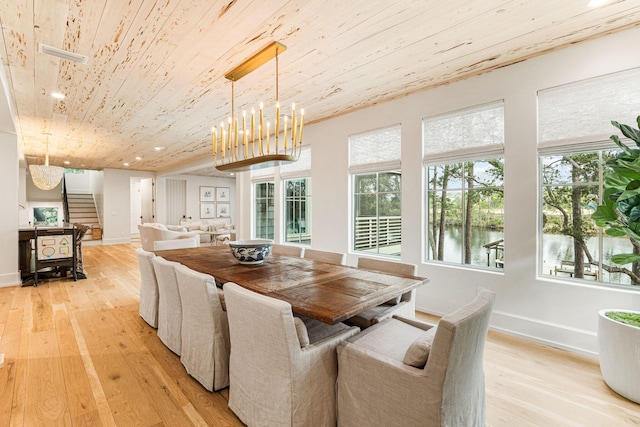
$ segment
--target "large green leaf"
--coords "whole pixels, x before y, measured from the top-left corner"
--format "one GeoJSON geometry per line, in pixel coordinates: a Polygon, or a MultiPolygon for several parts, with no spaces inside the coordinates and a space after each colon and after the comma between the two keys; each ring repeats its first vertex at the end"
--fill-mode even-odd
{"type": "Polygon", "coordinates": [[[608,222],[612,222],[616,221],[618,217],[616,212],[608,206],[604,205],[601,205],[597,207],[595,212],[591,216],[593,220],[597,222],[599,226],[605,226],[608,222]],[[604,224],[600,225],[601,222],[604,222],[604,224]]]}
{"type": "Polygon", "coordinates": [[[640,255],[636,254],[616,254],[611,257],[612,262],[619,264],[627,264],[635,262],[640,261],[640,255]]]}
{"type": "Polygon", "coordinates": [[[618,127],[623,134],[625,136],[631,139],[637,143],[640,142],[640,131],[631,127],[627,125],[621,124],[620,123],[618,127]]]}
{"type": "Polygon", "coordinates": [[[626,234],[617,227],[612,227],[610,228],[609,228],[604,232],[608,235],[614,237],[622,237],[626,235],[626,234]]]}
{"type": "Polygon", "coordinates": [[[628,178],[621,175],[617,173],[607,174],[604,178],[604,183],[605,187],[610,188],[615,188],[621,191],[625,191],[626,187],[631,180],[628,178]]]}

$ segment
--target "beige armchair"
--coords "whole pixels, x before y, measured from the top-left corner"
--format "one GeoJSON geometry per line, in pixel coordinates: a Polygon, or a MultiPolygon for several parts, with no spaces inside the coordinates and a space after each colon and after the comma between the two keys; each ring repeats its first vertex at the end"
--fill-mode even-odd
{"type": "Polygon", "coordinates": [[[248,426],[336,426],[335,405],[335,384],[337,373],[336,344],[354,335],[359,331],[356,327],[350,328],[343,324],[327,325],[309,318],[294,317],[289,303],[252,292],[234,283],[225,283],[224,289],[229,325],[231,347],[229,405],[230,409],[248,426]]]}
{"type": "Polygon", "coordinates": [[[494,296],[493,292],[482,289],[475,300],[468,305],[442,318],[435,327],[414,320],[395,317],[376,324],[357,336],[338,346],[339,373],[338,378],[338,423],[341,427],[364,426],[485,426],[485,390],[483,366],[484,348],[494,296]]]}
{"type": "Polygon", "coordinates": [[[157,223],[146,223],[138,225],[142,248],[147,251],[154,251],[153,242],[157,241],[161,241],[174,239],[187,238],[194,236],[199,236],[199,234],[195,232],[175,231],[168,229],[166,225],[157,223]]]}
{"type": "MultiPolygon", "coordinates": [[[[349,319],[346,323],[365,329],[383,320],[396,315],[413,319],[415,316],[415,295],[416,291],[412,290],[404,294],[393,300],[388,301],[380,305],[367,310],[349,319]]],[[[415,276],[417,271],[417,266],[413,264],[369,258],[359,257],[357,267],[363,269],[405,276],[415,276]]]]}

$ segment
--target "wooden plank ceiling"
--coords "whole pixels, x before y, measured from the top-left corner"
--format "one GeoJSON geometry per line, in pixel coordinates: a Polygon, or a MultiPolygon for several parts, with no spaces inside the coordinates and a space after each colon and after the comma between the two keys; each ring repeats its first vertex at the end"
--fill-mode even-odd
{"type": "MultiPolygon", "coordinates": [[[[230,115],[231,86],[223,75],[274,39],[288,47],[279,58],[279,99],[284,105],[293,102],[304,109],[307,124],[483,72],[605,34],[640,25],[640,0],[612,1],[600,8],[587,8],[587,0],[538,1],[470,0],[427,1],[423,0],[224,0],[139,0],[0,0],[0,55],[5,69],[26,164],[43,164],[47,138],[51,164],[90,169],[121,168],[161,172],[210,158],[210,128],[230,115]],[[88,64],[74,63],[38,52],[39,42],[88,56],[88,64]],[[65,100],[55,100],[50,94],[56,91],[65,94],[65,100]]],[[[236,82],[236,110],[251,109],[258,102],[275,103],[275,60],[236,82]]],[[[198,173],[214,175],[211,166],[198,173]]]]}

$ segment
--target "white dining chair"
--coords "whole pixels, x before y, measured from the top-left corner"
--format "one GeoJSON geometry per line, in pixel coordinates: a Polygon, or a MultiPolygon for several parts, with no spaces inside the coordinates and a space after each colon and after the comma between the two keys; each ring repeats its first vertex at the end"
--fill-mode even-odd
{"type": "Polygon", "coordinates": [[[253,292],[229,281],[224,287],[229,323],[231,349],[230,360],[230,373],[229,407],[247,426],[299,426],[334,427],[336,423],[336,411],[335,389],[337,373],[337,365],[335,348],[338,343],[358,333],[359,329],[342,324],[330,325],[308,318],[293,316],[291,305],[287,302],[253,292]]]}
{"type": "Polygon", "coordinates": [[[181,355],[182,329],[181,331],[182,319],[182,305],[175,271],[175,267],[179,265],[178,263],[166,260],[158,255],[152,260],[158,284],[159,297],[158,310],[158,326],[157,335],[164,345],[177,355],[181,355]]]}
{"type": "Polygon", "coordinates": [[[275,255],[279,255],[295,257],[302,257],[305,249],[301,247],[297,246],[278,244],[272,244],[271,253],[275,255]]]}
{"type": "Polygon", "coordinates": [[[217,288],[215,279],[210,275],[197,272],[183,265],[177,265],[175,270],[182,307],[182,331],[181,352],[180,359],[187,372],[209,391],[219,390],[229,385],[229,332],[227,314],[223,307],[222,289],[217,288]]]}
{"type": "MultiPolygon", "coordinates": [[[[346,323],[365,329],[376,323],[396,315],[411,318],[415,318],[415,290],[411,290],[394,299],[388,301],[378,306],[366,310],[347,320],[346,323]]],[[[359,257],[357,267],[360,269],[404,276],[415,276],[417,272],[417,266],[413,264],[362,257],[359,257]]]]}
{"type": "Polygon", "coordinates": [[[148,252],[141,248],[137,248],[136,253],[138,261],[140,273],[140,293],[139,314],[142,318],[147,323],[153,328],[157,328],[158,314],[158,286],[152,259],[156,256],[152,252],[148,252]]]}
{"type": "Polygon", "coordinates": [[[328,263],[340,265],[345,265],[346,261],[346,254],[328,251],[317,250],[305,248],[303,255],[303,258],[328,263]]]}

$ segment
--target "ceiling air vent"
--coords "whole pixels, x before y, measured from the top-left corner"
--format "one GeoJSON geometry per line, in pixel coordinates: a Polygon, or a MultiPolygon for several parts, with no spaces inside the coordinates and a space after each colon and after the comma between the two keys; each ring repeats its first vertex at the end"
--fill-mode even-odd
{"type": "Polygon", "coordinates": [[[85,64],[88,62],[88,56],[82,55],[67,51],[47,45],[39,43],[39,52],[47,54],[61,58],[70,61],[85,64]]]}

